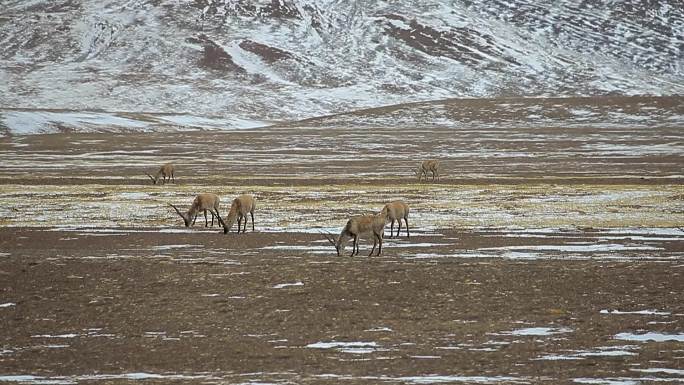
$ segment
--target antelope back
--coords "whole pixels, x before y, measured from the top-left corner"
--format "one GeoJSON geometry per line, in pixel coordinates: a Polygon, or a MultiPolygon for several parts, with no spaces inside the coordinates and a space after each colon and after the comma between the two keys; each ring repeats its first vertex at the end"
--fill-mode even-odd
{"type": "Polygon", "coordinates": [[[193,207],[197,210],[213,209],[218,207],[220,201],[219,197],[215,194],[211,193],[201,193],[203,194],[198,194],[193,202],[193,207]]]}
{"type": "Polygon", "coordinates": [[[376,232],[380,229],[384,228],[386,222],[388,217],[387,211],[384,207],[381,212],[377,214],[372,214],[354,217],[349,220],[347,227],[350,233],[355,234],[367,234],[372,232],[376,232]]]}
{"type": "Polygon", "coordinates": [[[159,173],[166,176],[170,176],[174,171],[174,167],[173,164],[169,163],[162,165],[159,171],[159,173]]]}
{"type": "Polygon", "coordinates": [[[391,219],[403,218],[408,214],[409,208],[407,204],[401,201],[395,201],[388,203],[385,207],[387,208],[388,216],[391,219]]]}
{"type": "Polygon", "coordinates": [[[245,194],[239,196],[233,201],[237,203],[237,208],[241,214],[245,215],[253,211],[256,207],[256,198],[249,194],[245,194]]]}
{"type": "Polygon", "coordinates": [[[364,215],[350,218],[346,228],[349,233],[357,235],[371,232],[373,227],[373,223],[374,215],[364,215]]]}

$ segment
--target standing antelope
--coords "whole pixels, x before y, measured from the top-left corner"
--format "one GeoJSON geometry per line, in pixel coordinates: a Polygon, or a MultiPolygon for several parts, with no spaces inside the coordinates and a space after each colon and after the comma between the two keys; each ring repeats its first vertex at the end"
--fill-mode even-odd
{"type": "Polygon", "coordinates": [[[224,228],[224,234],[227,234],[237,218],[238,225],[237,229],[238,234],[240,233],[241,223],[244,218],[244,226],[243,233],[246,232],[247,223],[248,219],[247,214],[251,215],[253,232],[255,230],[254,226],[254,213],[256,202],[256,198],[248,194],[238,196],[238,197],[233,200],[227,219],[223,224],[224,228]]]}
{"type": "Polygon", "coordinates": [[[383,238],[384,228],[387,221],[387,206],[380,213],[353,217],[349,219],[336,241],[332,236],[324,235],[326,238],[336,249],[338,257],[344,252],[345,245],[349,238],[354,238],[353,249],[350,257],[359,254],[358,240],[360,235],[369,234],[373,235],[374,244],[369,256],[371,257],[379,241],[379,246],[377,256],[381,254],[383,238]]]}
{"type": "Polygon", "coordinates": [[[439,182],[439,167],[440,165],[439,160],[427,160],[422,162],[415,172],[418,179],[420,183],[423,174],[425,177],[426,182],[428,177],[428,172],[432,172],[432,181],[434,181],[436,176],[439,182]]]}
{"type": "Polygon", "coordinates": [[[168,178],[169,181],[173,180],[173,183],[175,183],[174,171],[174,167],[172,163],[167,163],[162,165],[159,170],[154,177],[148,173],[144,173],[154,182],[152,183],[156,185],[160,177],[162,177],[162,184],[165,184],[168,178]]]}
{"type": "Polygon", "coordinates": [[[203,211],[205,219],[205,227],[208,227],[207,212],[208,210],[212,215],[211,225],[214,226],[214,217],[217,217],[219,225],[223,222],[219,214],[219,207],[220,201],[218,195],[211,193],[204,193],[196,196],[191,206],[185,214],[180,211],[176,206],[169,204],[183,219],[186,227],[194,226],[199,211],[203,211]]]}
{"type": "Polygon", "coordinates": [[[409,227],[408,223],[409,207],[405,202],[401,201],[394,201],[385,205],[385,209],[387,212],[387,218],[391,223],[391,229],[389,238],[393,238],[393,230],[395,219],[398,223],[398,228],[397,232],[396,237],[399,237],[400,232],[402,223],[402,218],[406,224],[406,228],[407,238],[411,237],[410,236],[409,227]]]}

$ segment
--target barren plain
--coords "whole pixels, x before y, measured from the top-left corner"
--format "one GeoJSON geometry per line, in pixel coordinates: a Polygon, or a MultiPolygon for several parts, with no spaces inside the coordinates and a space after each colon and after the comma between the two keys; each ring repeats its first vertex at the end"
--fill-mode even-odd
{"type": "Polygon", "coordinates": [[[684,383],[684,174],[682,98],[624,99],[609,102],[561,100],[489,103],[454,102],[438,109],[442,116],[487,108],[472,125],[391,125],[416,111],[380,110],[269,127],[227,131],[77,132],[0,136],[0,382],[30,384],[175,383],[220,384],[417,384],[458,383],[499,384],[637,384],[684,383]],[[364,239],[360,257],[339,257],[319,232],[339,232],[349,216],[377,211],[394,198],[410,203],[411,238],[386,239],[381,257],[366,257],[371,245],[364,239]],[[256,232],[224,235],[219,227],[185,227],[166,203],[187,207],[201,191],[219,194],[224,216],[233,197],[246,192],[257,196],[256,232]],[[441,158],[444,173],[439,181],[418,182],[412,173],[420,159],[441,158]],[[176,184],[151,185],[145,175],[169,160],[177,166],[176,184]],[[542,114],[551,107],[576,111],[573,116],[542,114]],[[524,116],[510,111],[517,102],[528,114],[524,116]]]}

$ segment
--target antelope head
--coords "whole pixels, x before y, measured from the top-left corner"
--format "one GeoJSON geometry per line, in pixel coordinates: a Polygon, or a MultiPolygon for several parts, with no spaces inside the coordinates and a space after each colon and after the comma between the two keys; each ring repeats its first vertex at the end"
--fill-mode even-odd
{"type": "Polygon", "coordinates": [[[341,242],[338,243],[334,238],[334,236],[328,232],[325,233],[321,232],[328,241],[335,247],[338,256],[339,258],[342,254],[343,250],[343,246],[341,242]]]}
{"type": "Polygon", "coordinates": [[[184,221],[186,227],[189,227],[191,222],[192,217],[191,219],[188,215],[182,213],[177,207],[171,204],[169,204],[176,212],[184,221]]]}
{"type": "Polygon", "coordinates": [[[151,174],[145,173],[152,181],[154,185],[155,184],[156,186],[157,182],[157,179],[150,175],[151,174]]]}

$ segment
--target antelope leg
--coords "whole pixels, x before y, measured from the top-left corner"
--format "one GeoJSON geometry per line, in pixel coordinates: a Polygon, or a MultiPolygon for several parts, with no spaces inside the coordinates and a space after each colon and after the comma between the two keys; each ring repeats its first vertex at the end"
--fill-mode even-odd
{"type": "Polygon", "coordinates": [[[383,242],[383,238],[380,234],[378,237],[379,242],[379,246],[377,256],[380,256],[381,254],[382,246],[383,242]]]}

